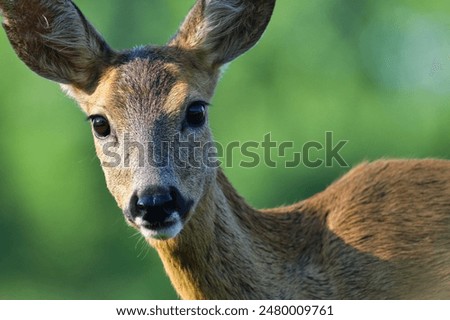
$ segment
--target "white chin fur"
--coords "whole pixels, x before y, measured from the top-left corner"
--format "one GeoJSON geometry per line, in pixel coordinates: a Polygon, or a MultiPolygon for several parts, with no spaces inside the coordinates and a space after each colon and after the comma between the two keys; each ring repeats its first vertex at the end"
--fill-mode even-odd
{"type": "Polygon", "coordinates": [[[173,212],[170,217],[165,221],[171,224],[167,227],[165,227],[153,230],[146,227],[146,222],[140,217],[135,218],[135,222],[139,228],[139,230],[144,237],[148,239],[167,240],[176,237],[180,233],[183,228],[183,225],[180,218],[178,212],[173,212]]]}

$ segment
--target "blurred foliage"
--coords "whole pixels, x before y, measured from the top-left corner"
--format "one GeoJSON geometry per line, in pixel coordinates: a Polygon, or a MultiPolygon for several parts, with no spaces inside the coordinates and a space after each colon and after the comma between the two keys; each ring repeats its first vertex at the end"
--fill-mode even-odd
{"type": "MultiPolygon", "coordinates": [[[[268,131],[276,141],[292,141],[300,147],[308,140],[324,141],[325,131],[333,131],[335,138],[349,141],[342,154],[350,165],[366,160],[388,157],[429,157],[450,158],[449,138],[450,100],[450,1],[399,0],[394,2],[386,0],[336,0],[330,1],[278,0],[276,11],[266,34],[257,47],[231,65],[218,88],[211,112],[211,121],[216,140],[224,144],[230,141],[261,140],[268,131]]],[[[136,233],[125,225],[120,211],[107,191],[99,164],[96,158],[88,124],[76,106],[59,91],[58,86],[31,73],[16,57],[2,32],[0,36],[0,148],[0,299],[170,299],[176,296],[156,254],[136,233]]],[[[163,43],[174,33],[193,1],[165,0],[77,0],[80,7],[114,48],[126,48],[145,43],[163,43]]],[[[292,203],[323,189],[347,170],[336,165],[332,167],[283,169],[281,160],[277,170],[263,165],[253,169],[229,168],[226,172],[239,191],[256,207],[266,207],[292,203]]]]}

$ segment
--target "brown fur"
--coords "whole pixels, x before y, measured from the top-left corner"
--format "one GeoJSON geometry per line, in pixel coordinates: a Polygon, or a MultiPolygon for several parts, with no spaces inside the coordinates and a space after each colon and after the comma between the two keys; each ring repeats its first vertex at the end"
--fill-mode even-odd
{"type": "Polygon", "coordinates": [[[178,47],[189,50],[196,50],[197,54],[206,55],[208,63],[214,66],[219,66],[229,62],[252,47],[259,39],[269,22],[275,4],[275,0],[230,0],[226,1],[204,0],[198,0],[195,5],[180,28],[176,36],[170,41],[169,45],[178,47]]]}
{"type": "MultiPolygon", "coordinates": [[[[143,163],[139,156],[139,146],[125,149],[125,137],[142,145],[149,142],[173,142],[174,134],[188,135],[181,129],[187,107],[194,101],[210,101],[220,74],[220,66],[232,60],[250,48],[258,41],[270,19],[275,0],[198,0],[175,36],[166,47],[147,46],[124,52],[114,52],[90,25],[71,1],[65,0],[0,1],[0,7],[5,17],[4,25],[13,46],[21,59],[36,73],[61,83],[88,115],[103,115],[111,124],[112,134],[104,139],[95,139],[97,153],[102,162],[108,186],[120,207],[126,211],[135,193],[150,186],[177,186],[181,193],[193,201],[193,208],[185,220],[182,232],[174,238],[164,241],[148,239],[149,243],[157,249],[175,288],[183,299],[394,299],[450,298],[450,162],[442,160],[386,160],[363,164],[351,171],[324,191],[311,198],[288,207],[258,211],[247,205],[230,184],[221,170],[205,166],[182,168],[174,166],[170,157],[169,165],[160,168],[143,163]],[[112,165],[104,149],[108,146],[129,160],[129,165],[112,165]]],[[[211,134],[207,126],[192,132],[202,142],[212,141],[211,134]]],[[[127,216],[128,223],[137,228],[136,222],[127,216]]]]}
{"type": "Polygon", "coordinates": [[[239,196],[220,170],[217,180],[203,199],[192,221],[178,238],[165,242],[154,242],[175,287],[184,299],[217,299],[230,298],[265,299],[449,299],[450,292],[450,162],[441,160],[386,160],[360,165],[321,193],[309,199],[288,207],[258,211],[251,208],[239,196]]]}
{"type": "Polygon", "coordinates": [[[3,25],[13,47],[20,58],[34,71],[44,77],[65,84],[69,84],[86,91],[91,91],[97,84],[100,76],[104,71],[105,67],[114,59],[114,53],[71,1],[37,0],[0,0],[0,8],[5,18],[3,25]]]}

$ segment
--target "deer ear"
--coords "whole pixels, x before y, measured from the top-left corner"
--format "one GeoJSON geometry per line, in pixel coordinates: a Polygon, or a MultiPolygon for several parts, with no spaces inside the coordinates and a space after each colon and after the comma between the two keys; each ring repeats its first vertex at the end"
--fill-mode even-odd
{"type": "Polygon", "coordinates": [[[245,52],[255,45],[262,35],[270,20],[275,4],[275,0],[198,0],[181,26],[178,32],[175,36],[169,43],[169,45],[179,47],[184,49],[197,51],[205,55],[208,63],[215,67],[229,62],[245,52]]]}
{"type": "Polygon", "coordinates": [[[112,60],[115,54],[103,39],[89,23],[73,2],[69,0],[0,0],[0,10],[4,17],[3,26],[14,49],[23,62],[31,69],[41,76],[63,84],[68,84],[86,92],[90,92],[94,90],[100,77],[104,70],[112,60]]]}

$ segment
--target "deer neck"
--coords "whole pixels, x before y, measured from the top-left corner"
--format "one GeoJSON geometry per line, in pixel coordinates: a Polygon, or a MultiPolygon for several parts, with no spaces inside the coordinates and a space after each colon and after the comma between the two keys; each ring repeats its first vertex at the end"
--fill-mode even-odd
{"type": "Polygon", "coordinates": [[[216,178],[210,186],[198,206],[193,216],[179,236],[167,241],[151,241],[151,245],[156,248],[162,260],[166,270],[175,288],[183,299],[219,299],[240,297],[245,298],[255,298],[261,285],[258,270],[258,255],[255,249],[253,235],[249,228],[250,221],[258,212],[250,207],[236,192],[220,169],[216,178]]]}

